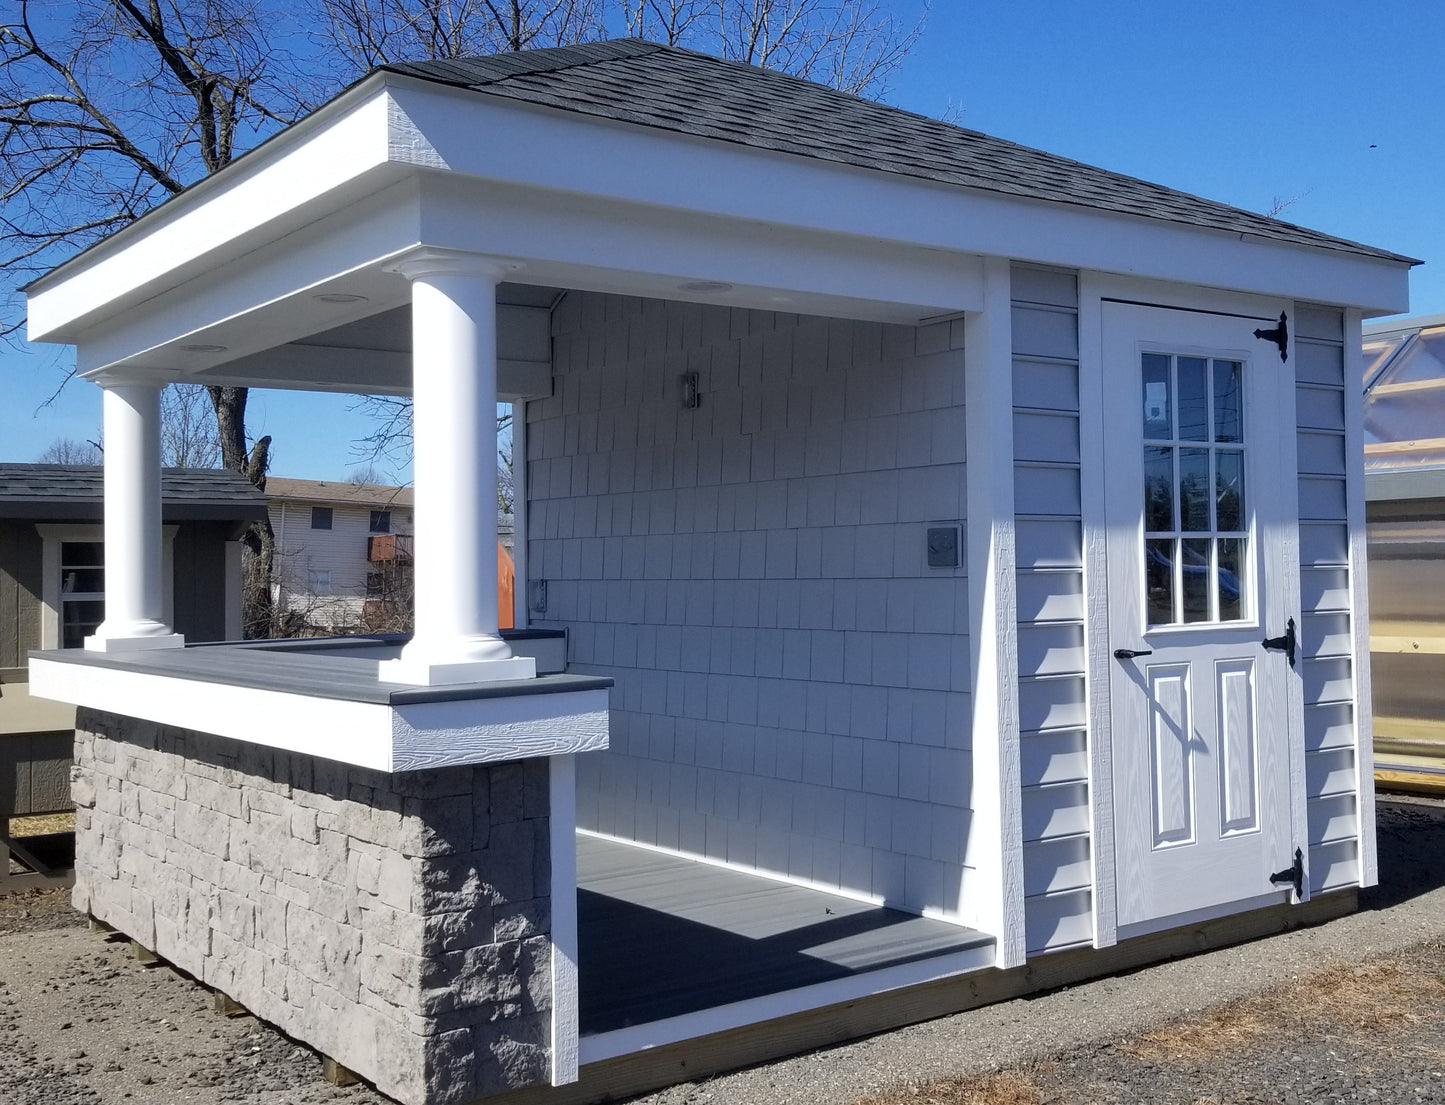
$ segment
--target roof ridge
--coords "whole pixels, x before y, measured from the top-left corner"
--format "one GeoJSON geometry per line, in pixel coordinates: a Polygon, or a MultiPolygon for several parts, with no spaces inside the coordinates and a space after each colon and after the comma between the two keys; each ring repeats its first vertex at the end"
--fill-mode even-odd
{"type": "Polygon", "coordinates": [[[504,52],[460,58],[432,59],[425,61],[388,63],[376,67],[372,72],[385,71],[466,86],[475,89],[518,77],[556,73],[605,61],[630,59],[669,49],[682,49],[634,38],[600,40],[572,45],[504,52]],[[463,62],[482,63],[497,70],[496,74],[478,81],[476,72],[446,80],[439,75],[463,62]]]}

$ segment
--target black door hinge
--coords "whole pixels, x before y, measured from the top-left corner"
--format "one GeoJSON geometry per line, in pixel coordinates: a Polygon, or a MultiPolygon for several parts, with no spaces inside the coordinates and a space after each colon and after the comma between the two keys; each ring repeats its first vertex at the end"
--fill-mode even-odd
{"type": "Polygon", "coordinates": [[[1295,621],[1291,616],[1287,621],[1286,633],[1277,637],[1263,639],[1262,646],[1269,650],[1283,650],[1291,668],[1295,668],[1296,649],[1297,643],[1295,621]]]}
{"type": "Polygon", "coordinates": [[[1282,363],[1287,361],[1288,330],[1287,315],[1282,311],[1277,327],[1267,330],[1260,328],[1254,329],[1254,337],[1275,343],[1278,347],[1282,363]]]}
{"type": "Polygon", "coordinates": [[[1291,867],[1270,875],[1270,882],[1275,885],[1284,884],[1292,884],[1296,902],[1302,901],[1304,882],[1304,869],[1302,851],[1297,847],[1294,854],[1294,861],[1291,867]]]}

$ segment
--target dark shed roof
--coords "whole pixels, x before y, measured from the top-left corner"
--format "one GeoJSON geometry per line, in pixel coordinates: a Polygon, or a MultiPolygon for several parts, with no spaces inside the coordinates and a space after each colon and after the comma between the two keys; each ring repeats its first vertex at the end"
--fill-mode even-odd
{"type": "Polygon", "coordinates": [[[464,59],[395,64],[383,70],[550,108],[1029,199],[1059,203],[1402,262],[1419,263],[1410,258],[1318,232],[833,90],[795,77],[678,48],[629,39],[464,59]]]}
{"type": "MultiPolygon", "coordinates": [[[[103,469],[99,466],[32,464],[0,464],[0,518],[67,521],[102,521],[103,469]]],[[[241,521],[266,517],[266,497],[239,474],[228,470],[175,468],[162,471],[162,512],[164,521],[241,521]]]]}

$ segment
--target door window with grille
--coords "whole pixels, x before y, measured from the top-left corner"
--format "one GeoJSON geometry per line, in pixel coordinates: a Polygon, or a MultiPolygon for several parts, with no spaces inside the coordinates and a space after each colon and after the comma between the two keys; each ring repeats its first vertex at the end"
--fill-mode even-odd
{"type": "Polygon", "coordinates": [[[1249,618],[1249,525],[1245,492],[1245,422],[1242,397],[1243,367],[1240,361],[1146,351],[1140,355],[1143,385],[1144,555],[1148,624],[1156,626],[1239,621],[1249,618]]]}
{"type": "Polygon", "coordinates": [[[93,633],[104,619],[104,546],[102,542],[86,541],[63,541],[61,545],[61,648],[83,648],[85,638],[93,633]]]}

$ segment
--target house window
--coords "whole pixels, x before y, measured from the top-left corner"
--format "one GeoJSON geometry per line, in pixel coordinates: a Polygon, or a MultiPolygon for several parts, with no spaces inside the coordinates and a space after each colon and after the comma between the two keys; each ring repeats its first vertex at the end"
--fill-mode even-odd
{"type": "Polygon", "coordinates": [[[104,543],[96,541],[62,541],[61,546],[61,591],[60,596],[61,648],[83,648],[85,638],[93,633],[104,619],[104,543]]]}
{"type": "Polygon", "coordinates": [[[368,598],[379,598],[385,595],[385,578],[382,572],[367,572],[366,577],[366,593],[368,598]]]}
{"type": "Polygon", "coordinates": [[[315,530],[331,530],[333,526],[333,507],[312,507],[311,512],[311,528],[315,530]]]}
{"type": "Polygon", "coordinates": [[[381,534],[390,533],[390,510],[371,510],[370,515],[370,532],[381,534]]]}
{"type": "Polygon", "coordinates": [[[308,570],[308,588],[313,595],[330,595],[332,591],[332,570],[308,570]]]}

